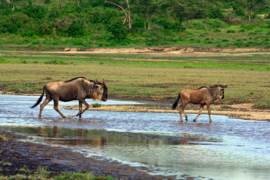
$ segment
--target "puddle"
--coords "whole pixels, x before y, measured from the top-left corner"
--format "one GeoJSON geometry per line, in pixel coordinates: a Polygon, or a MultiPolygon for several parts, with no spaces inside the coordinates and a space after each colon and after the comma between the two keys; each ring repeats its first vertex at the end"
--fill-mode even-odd
{"type": "MultiPolygon", "coordinates": [[[[32,109],[28,108],[37,101],[37,97],[17,96],[4,96],[0,95],[0,129],[12,131],[34,137],[31,142],[67,147],[82,153],[86,156],[96,156],[102,158],[112,159],[117,161],[135,166],[142,166],[148,169],[157,169],[154,173],[166,173],[177,174],[180,178],[184,173],[194,177],[205,177],[209,179],[269,179],[270,165],[270,123],[266,122],[252,121],[246,121],[238,119],[231,119],[225,116],[212,116],[213,121],[212,125],[208,123],[208,115],[200,115],[200,122],[195,123],[191,122],[177,123],[174,121],[180,116],[176,113],[146,113],[124,112],[111,112],[89,111],[85,113],[82,122],[78,118],[68,119],[60,119],[58,114],[53,109],[47,108],[44,109],[42,119],[37,119],[39,108],[32,109]]],[[[66,115],[77,114],[76,110],[60,110],[66,115]]],[[[191,119],[197,115],[189,115],[191,119]]],[[[130,103],[121,101],[122,104],[130,103]]],[[[116,100],[114,104],[119,103],[116,100]]]]}

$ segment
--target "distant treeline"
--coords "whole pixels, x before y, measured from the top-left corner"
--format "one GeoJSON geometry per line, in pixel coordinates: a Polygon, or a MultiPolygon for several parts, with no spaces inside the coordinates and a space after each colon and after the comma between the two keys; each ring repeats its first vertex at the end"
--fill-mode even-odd
{"type": "Polygon", "coordinates": [[[187,34],[189,29],[207,30],[208,29],[223,28],[229,25],[250,24],[265,24],[264,19],[270,18],[270,0],[219,0],[215,1],[209,0],[109,0],[111,1],[103,0],[37,0],[0,0],[0,33],[6,33],[19,35],[23,37],[44,36],[79,37],[87,35],[101,39],[109,37],[116,41],[127,39],[129,33],[138,34],[145,33],[150,34],[158,39],[163,34],[168,34],[171,32],[178,32],[178,39],[185,40],[187,34]],[[258,18],[258,14],[262,14],[264,18],[258,18]]]}

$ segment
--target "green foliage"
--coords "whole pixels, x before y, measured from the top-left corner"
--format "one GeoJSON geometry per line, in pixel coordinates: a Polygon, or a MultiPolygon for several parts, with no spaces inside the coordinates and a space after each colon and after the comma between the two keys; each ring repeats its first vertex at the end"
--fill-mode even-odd
{"type": "Polygon", "coordinates": [[[218,19],[208,19],[207,18],[206,23],[210,28],[223,28],[227,27],[227,24],[222,21],[218,19]]]}
{"type": "Polygon", "coordinates": [[[31,30],[28,30],[24,32],[20,35],[23,37],[33,37],[35,35],[35,31],[31,30]]]}
{"type": "Polygon", "coordinates": [[[111,32],[114,37],[114,39],[118,40],[116,41],[121,41],[127,39],[127,36],[128,34],[126,26],[122,24],[124,23],[120,22],[115,22],[108,26],[108,31],[111,32]]]}
{"type": "Polygon", "coordinates": [[[48,12],[46,7],[44,6],[40,6],[42,5],[34,6],[30,5],[22,8],[22,12],[25,14],[29,17],[31,17],[35,19],[40,19],[44,18],[47,13],[48,12]]]}
{"type": "Polygon", "coordinates": [[[225,17],[220,8],[214,7],[210,7],[210,11],[208,15],[209,18],[212,19],[219,19],[224,20],[225,18],[225,17]]]}
{"type": "Polygon", "coordinates": [[[226,33],[235,33],[235,31],[233,30],[227,30],[226,33]]]}
{"type": "Polygon", "coordinates": [[[74,37],[77,36],[81,36],[85,34],[84,23],[83,21],[73,21],[69,26],[67,30],[67,34],[70,36],[74,37]]]}

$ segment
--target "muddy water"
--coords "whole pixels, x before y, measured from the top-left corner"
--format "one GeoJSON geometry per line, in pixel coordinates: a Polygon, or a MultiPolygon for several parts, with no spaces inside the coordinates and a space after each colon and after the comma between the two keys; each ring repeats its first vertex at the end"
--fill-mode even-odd
{"type": "MultiPolygon", "coordinates": [[[[194,177],[206,177],[203,179],[270,179],[270,123],[266,122],[252,121],[246,121],[238,119],[231,119],[225,116],[212,116],[213,124],[208,124],[208,115],[201,115],[197,123],[189,122],[180,123],[174,121],[179,118],[179,114],[159,113],[106,112],[96,111],[88,111],[82,115],[83,120],[78,122],[78,118],[66,119],[60,119],[58,114],[52,108],[52,104],[49,104],[43,111],[42,119],[38,119],[39,108],[32,109],[28,108],[35,103],[38,97],[16,96],[6,96],[0,95],[0,129],[9,130],[34,137],[33,142],[62,146],[81,152],[86,156],[97,156],[103,158],[111,159],[135,166],[145,166],[144,170],[150,173],[161,174],[175,174],[179,177],[184,174],[194,177]]],[[[78,112],[74,110],[61,110],[66,116],[72,116],[78,112]]],[[[107,101],[108,104],[137,104],[132,102],[107,101]]],[[[69,105],[76,102],[69,103],[60,103],[60,106],[69,105]]],[[[197,115],[189,114],[189,119],[192,119],[197,115]]]]}

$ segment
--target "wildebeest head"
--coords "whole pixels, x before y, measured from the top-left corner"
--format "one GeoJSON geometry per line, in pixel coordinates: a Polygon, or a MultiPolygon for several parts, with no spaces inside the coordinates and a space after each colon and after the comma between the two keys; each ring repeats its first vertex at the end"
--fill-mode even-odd
{"type": "Polygon", "coordinates": [[[214,88],[217,94],[216,97],[218,100],[224,99],[224,88],[227,88],[227,85],[216,84],[212,86],[210,86],[210,88],[214,88]]]}
{"type": "Polygon", "coordinates": [[[94,83],[95,83],[94,86],[95,90],[93,95],[93,99],[95,100],[99,100],[106,101],[108,97],[107,91],[108,93],[107,87],[104,80],[102,81],[104,82],[100,82],[96,80],[94,83]]]}

